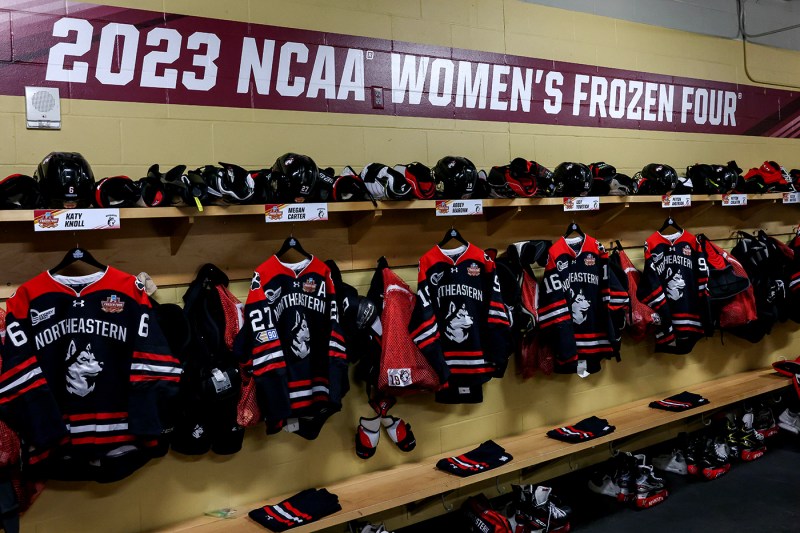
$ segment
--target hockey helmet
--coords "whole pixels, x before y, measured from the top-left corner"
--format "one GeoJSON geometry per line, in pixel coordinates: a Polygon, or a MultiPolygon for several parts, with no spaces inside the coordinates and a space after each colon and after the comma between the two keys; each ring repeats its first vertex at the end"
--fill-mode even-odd
{"type": "Polygon", "coordinates": [[[678,184],[678,176],[673,167],[663,164],[652,163],[645,166],[638,175],[638,190],[639,194],[652,195],[664,195],[674,190],[678,184]]]}
{"type": "Polygon", "coordinates": [[[118,207],[131,207],[136,205],[140,197],[140,188],[138,184],[126,176],[115,176],[104,178],[97,182],[94,189],[94,205],[101,208],[118,207]]]}
{"type": "Polygon", "coordinates": [[[446,156],[438,161],[432,171],[436,189],[437,197],[449,199],[467,199],[472,197],[475,190],[478,178],[478,172],[474,164],[468,159],[464,157],[454,156],[446,156]]]}
{"type": "Polygon", "coordinates": [[[557,166],[553,173],[553,180],[555,183],[555,196],[571,197],[582,196],[586,196],[589,192],[592,186],[593,180],[592,173],[588,166],[580,163],[568,162],[564,162],[557,166]]]}
{"type": "Polygon", "coordinates": [[[33,209],[41,206],[42,202],[38,184],[36,180],[29,176],[18,174],[13,174],[0,181],[0,209],[33,209]]]}
{"type": "Polygon", "coordinates": [[[291,153],[286,153],[278,158],[272,167],[270,175],[270,180],[274,200],[280,202],[302,202],[314,199],[317,191],[319,176],[319,170],[313,159],[306,155],[291,153]]]}
{"type": "Polygon", "coordinates": [[[202,176],[203,181],[208,188],[209,197],[216,197],[226,203],[237,204],[247,203],[253,196],[255,192],[255,184],[250,172],[239,166],[232,164],[220,162],[221,167],[209,165],[194,171],[202,176]]]}
{"type": "Polygon", "coordinates": [[[693,182],[695,192],[707,194],[724,194],[730,192],[736,185],[738,177],[735,164],[736,163],[732,162],[727,165],[707,164],[696,164],[687,168],[686,174],[693,182]]]}
{"type": "Polygon", "coordinates": [[[92,194],[95,179],[88,161],[79,153],[71,152],[52,152],[46,156],[38,166],[34,176],[37,181],[46,206],[57,208],[65,208],[88,207],[92,200],[92,194]]]}
{"type": "Polygon", "coordinates": [[[751,168],[744,177],[743,181],[737,189],[741,192],[748,193],[787,192],[793,190],[792,179],[786,170],[774,161],[766,161],[758,168],[751,168]]]}

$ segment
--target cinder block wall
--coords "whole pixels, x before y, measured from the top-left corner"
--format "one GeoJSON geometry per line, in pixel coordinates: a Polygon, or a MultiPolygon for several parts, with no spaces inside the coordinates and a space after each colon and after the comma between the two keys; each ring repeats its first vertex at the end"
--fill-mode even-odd
{"type": "MultiPolygon", "coordinates": [[[[249,431],[242,452],[233,457],[185,458],[173,455],[157,460],[126,480],[109,485],[52,482],[22,522],[24,530],[40,533],[69,531],[126,532],[154,529],[213,510],[329,483],[344,478],[583,415],[599,409],[720,376],[767,365],[776,354],[793,355],[799,338],[791,325],[783,325],[761,344],[751,345],[730,337],[705,341],[689,356],[653,356],[650,343],[625,345],[622,364],[609,363],[601,373],[583,381],[575,376],[539,377],[523,383],[511,368],[505,380],[494,380],[485,388],[485,402],[474,406],[441,406],[425,396],[402,401],[394,413],[411,421],[419,443],[412,453],[402,454],[385,438],[374,458],[363,462],[353,454],[353,435],[358,416],[370,413],[358,386],[347,397],[343,411],[333,417],[315,442],[284,433],[267,438],[260,427],[249,431]]],[[[227,160],[249,167],[262,167],[287,150],[311,154],[322,166],[360,166],[371,161],[398,162],[417,160],[432,163],[445,154],[463,154],[484,168],[522,155],[552,168],[563,160],[606,161],[631,174],[650,161],[665,162],[679,168],[698,161],[737,161],[746,169],[769,158],[797,166],[797,140],[462,121],[182,106],[62,100],[64,128],[59,132],[25,130],[24,103],[19,97],[1,97],[0,110],[0,172],[32,172],[39,160],[51,150],[78,150],[88,157],[98,176],[121,174],[140,177],[151,163],[197,165],[227,160]]],[[[743,72],[740,43],[508,0],[263,0],[216,2],[208,0],[107,0],[107,4],[489,51],[748,84],[743,72]]],[[[800,73],[796,54],[760,49],[760,68],[768,72],[800,73]]],[[[627,230],[661,225],[661,212],[637,221],[638,227],[612,222],[605,232],[624,237],[627,230]]],[[[179,301],[183,287],[164,287],[158,297],[165,301],[179,301]]],[[[346,279],[364,290],[370,273],[346,273],[346,279]]],[[[400,273],[414,285],[415,268],[403,268],[400,273]]],[[[236,282],[233,289],[244,300],[247,282],[236,282]]],[[[532,223],[531,237],[558,237],[538,234],[532,223]]],[[[501,232],[496,245],[505,248],[501,232]]]]}

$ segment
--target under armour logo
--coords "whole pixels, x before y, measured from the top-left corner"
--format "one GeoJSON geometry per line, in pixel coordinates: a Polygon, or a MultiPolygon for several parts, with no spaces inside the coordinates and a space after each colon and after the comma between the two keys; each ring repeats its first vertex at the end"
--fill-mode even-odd
{"type": "Polygon", "coordinates": [[[298,281],[297,281],[293,282],[294,289],[295,288],[299,288],[300,286],[300,282],[298,281]]]}
{"type": "Polygon", "coordinates": [[[451,273],[457,273],[458,271],[457,267],[451,267],[451,273]]]}
{"type": "Polygon", "coordinates": [[[83,308],[85,304],[84,300],[80,299],[82,300],[77,300],[73,301],[73,307],[79,307],[83,308]]]}

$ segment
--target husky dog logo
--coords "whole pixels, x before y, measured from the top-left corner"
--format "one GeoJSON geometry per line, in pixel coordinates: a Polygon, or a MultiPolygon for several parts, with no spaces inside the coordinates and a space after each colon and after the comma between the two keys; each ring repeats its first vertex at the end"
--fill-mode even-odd
{"type": "Polygon", "coordinates": [[[681,298],[683,294],[683,290],[685,287],[685,282],[681,273],[677,271],[673,273],[671,267],[667,271],[667,286],[666,291],[667,297],[673,300],[677,300],[681,298]]]}
{"type": "Polygon", "coordinates": [[[91,350],[91,345],[87,344],[84,350],[78,351],[74,340],[71,341],[67,351],[66,361],[68,364],[66,372],[66,387],[68,392],[78,396],[85,397],[95,389],[95,380],[98,375],[103,369],[103,363],[96,360],[91,350]]]}
{"type": "Polygon", "coordinates": [[[466,310],[465,303],[461,307],[457,309],[455,303],[451,302],[449,308],[446,320],[449,320],[445,333],[447,338],[457,343],[461,343],[465,341],[469,335],[468,329],[473,325],[473,319],[466,310]]]}
{"type": "Polygon", "coordinates": [[[251,282],[251,286],[250,289],[251,291],[256,290],[261,287],[260,280],[260,274],[257,272],[255,272],[251,282]]]}
{"type": "Polygon", "coordinates": [[[282,289],[283,288],[279,287],[275,290],[269,289],[265,290],[265,295],[269,304],[273,304],[280,298],[282,289]]]}
{"type": "Polygon", "coordinates": [[[308,356],[310,352],[310,347],[309,343],[310,339],[310,334],[306,318],[296,311],[295,323],[292,329],[294,335],[294,339],[292,343],[292,349],[294,353],[298,358],[302,359],[308,356]]]}
{"type": "Polygon", "coordinates": [[[579,325],[586,321],[588,317],[587,313],[591,304],[585,297],[581,288],[576,295],[572,289],[570,289],[570,294],[572,297],[571,309],[573,322],[579,325]]]}

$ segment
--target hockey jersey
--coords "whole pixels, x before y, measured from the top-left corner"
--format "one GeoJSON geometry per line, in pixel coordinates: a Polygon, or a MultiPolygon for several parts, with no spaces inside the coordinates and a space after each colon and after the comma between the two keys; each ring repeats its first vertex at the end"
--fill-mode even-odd
{"type": "Polygon", "coordinates": [[[29,467],[40,475],[53,478],[111,481],[125,477],[148,460],[158,438],[171,430],[174,422],[174,403],[182,370],[179,361],[171,355],[166,341],[154,317],[144,286],[133,276],[108,266],[104,271],[85,276],[69,277],[43,273],[23,284],[7,302],[7,337],[3,349],[3,371],[0,377],[0,414],[20,435],[27,449],[25,455],[29,467]]]}
{"type": "Polygon", "coordinates": [[[419,263],[418,284],[418,295],[409,326],[411,337],[446,386],[437,396],[437,401],[444,403],[474,403],[482,400],[480,386],[494,376],[501,377],[504,373],[509,355],[510,323],[508,312],[503,302],[494,261],[479,248],[470,243],[454,249],[442,249],[438,245],[422,256],[419,263]]]}
{"type": "Polygon", "coordinates": [[[540,327],[547,343],[552,349],[556,362],[555,369],[557,373],[577,373],[583,377],[601,370],[600,360],[618,356],[622,331],[630,303],[626,287],[609,265],[608,254],[600,243],[589,235],[567,239],[562,237],[549,249],[547,265],[542,278],[544,290],[540,291],[538,312],[540,327]]]}
{"type": "Polygon", "coordinates": [[[316,430],[310,435],[301,430],[297,433],[306,438],[315,438],[324,420],[341,408],[341,399],[347,389],[347,358],[344,338],[340,325],[334,285],[329,267],[316,257],[296,263],[284,263],[273,255],[255,270],[245,307],[245,323],[240,333],[239,352],[255,379],[258,403],[266,422],[268,433],[275,433],[285,426],[289,431],[296,430],[301,419],[315,426],[316,430]]]}
{"type": "Polygon", "coordinates": [[[688,354],[699,339],[705,336],[710,336],[713,330],[707,286],[709,273],[706,257],[696,237],[686,230],[668,236],[655,231],[645,242],[645,265],[637,292],[639,300],[653,309],[657,315],[655,332],[656,352],[679,354],[688,354]]]}

